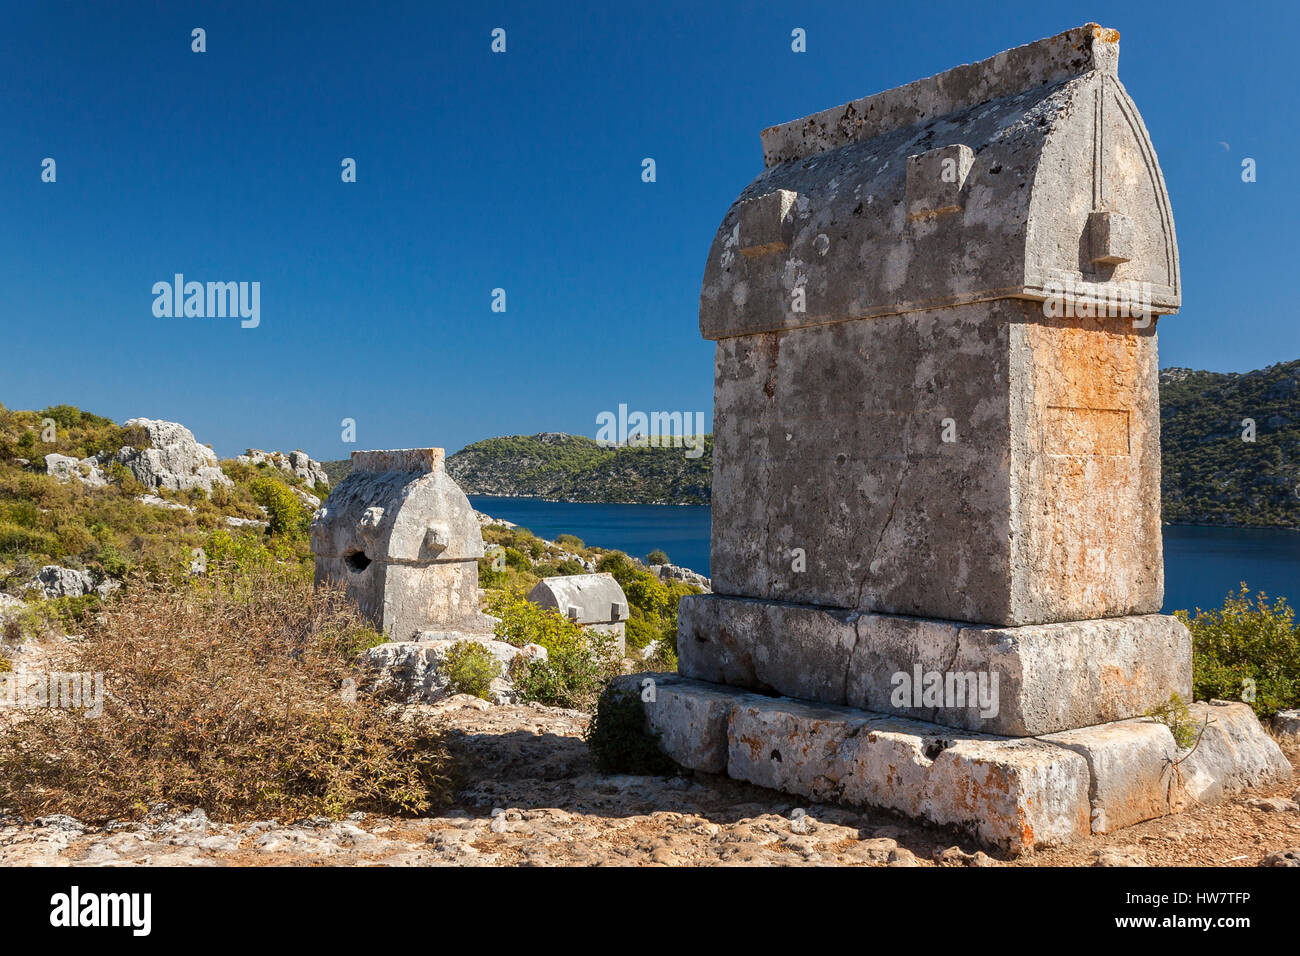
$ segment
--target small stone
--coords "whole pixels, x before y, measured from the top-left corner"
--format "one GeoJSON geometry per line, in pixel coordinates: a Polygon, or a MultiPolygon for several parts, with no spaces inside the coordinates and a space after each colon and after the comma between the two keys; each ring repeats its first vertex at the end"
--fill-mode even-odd
{"type": "Polygon", "coordinates": [[[1093,851],[1093,867],[1143,867],[1148,865],[1145,853],[1141,848],[1130,846],[1124,847],[1107,847],[1093,851]]]}
{"type": "Polygon", "coordinates": [[[1300,845],[1271,853],[1260,862],[1259,866],[1278,867],[1300,867],[1300,845]]]}
{"type": "Polygon", "coordinates": [[[1251,798],[1246,801],[1246,805],[1254,809],[1266,812],[1289,812],[1300,811],[1300,804],[1293,800],[1281,797],[1266,797],[1264,798],[1251,798]]]}
{"type": "Polygon", "coordinates": [[[890,852],[887,866],[892,867],[918,867],[921,865],[919,861],[911,851],[904,848],[897,848],[890,852]]]}

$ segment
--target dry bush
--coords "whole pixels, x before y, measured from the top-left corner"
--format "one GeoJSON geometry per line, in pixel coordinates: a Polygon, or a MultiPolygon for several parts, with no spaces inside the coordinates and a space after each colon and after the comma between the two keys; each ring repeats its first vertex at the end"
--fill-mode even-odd
{"type": "Polygon", "coordinates": [[[63,812],[87,821],[139,817],[156,803],[202,808],[215,819],[336,815],[356,810],[419,814],[444,803],[450,794],[449,766],[442,738],[418,719],[403,719],[391,708],[360,692],[350,702],[346,689],[358,653],[380,640],[336,589],[315,589],[297,570],[248,566],[242,570],[212,567],[206,577],[190,582],[134,582],[99,615],[61,670],[104,674],[104,710],[98,718],[76,711],[32,710],[0,737],[0,806],[31,816],[63,812]]]}

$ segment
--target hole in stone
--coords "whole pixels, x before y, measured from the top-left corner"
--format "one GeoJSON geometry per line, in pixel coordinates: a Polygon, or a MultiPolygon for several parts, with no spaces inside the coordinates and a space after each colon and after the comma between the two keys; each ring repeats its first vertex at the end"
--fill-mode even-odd
{"type": "Polygon", "coordinates": [[[345,557],[345,562],[352,573],[360,573],[365,571],[370,566],[371,561],[362,550],[356,550],[348,553],[345,557]]]}
{"type": "Polygon", "coordinates": [[[932,761],[936,759],[943,751],[952,745],[952,742],[940,739],[931,739],[925,741],[923,751],[926,758],[932,761]]]}
{"type": "Polygon", "coordinates": [[[780,762],[782,761],[782,757],[778,749],[771,750],[770,759],[780,762]]]}

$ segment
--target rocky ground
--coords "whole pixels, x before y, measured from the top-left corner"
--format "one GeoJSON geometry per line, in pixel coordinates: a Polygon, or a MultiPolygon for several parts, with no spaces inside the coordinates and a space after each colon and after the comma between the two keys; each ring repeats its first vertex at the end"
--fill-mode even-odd
{"type": "MultiPolygon", "coordinates": [[[[1249,866],[1286,862],[1300,866],[1300,810],[1292,797],[1296,782],[1245,794],[1223,804],[1149,822],[1080,844],[1005,861],[979,851],[970,839],[882,814],[802,804],[785,795],[713,776],[649,777],[596,774],[581,738],[587,719],[582,713],[534,705],[493,706],[472,697],[458,696],[423,708],[445,727],[468,772],[456,807],[420,820],[357,815],[341,820],[212,822],[202,813],[157,808],[146,821],[95,828],[63,816],[27,822],[0,813],[0,865],[386,865],[409,866],[618,865],[1084,866],[1099,865],[1200,865],[1249,866]]],[[[1294,766],[1300,766],[1300,752],[1286,751],[1294,766]]]]}

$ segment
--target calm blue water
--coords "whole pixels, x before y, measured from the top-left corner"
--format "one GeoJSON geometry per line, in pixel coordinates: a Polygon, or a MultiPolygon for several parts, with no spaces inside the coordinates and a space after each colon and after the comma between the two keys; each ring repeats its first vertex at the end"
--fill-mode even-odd
{"type": "MultiPolygon", "coordinates": [[[[1168,526],[1164,528],[1166,610],[1221,607],[1224,597],[1245,581],[1253,591],[1264,591],[1271,597],[1285,596],[1292,605],[1300,602],[1300,533],[1280,530],[1168,526]]],[[[563,533],[575,534],[590,545],[622,550],[640,558],[655,548],[663,549],[674,563],[709,575],[710,507],[568,503],[529,499],[470,496],[471,503],[480,511],[524,526],[550,540],[563,533]]]]}
{"type": "Polygon", "coordinates": [[[709,575],[710,506],[637,505],[555,502],[523,498],[507,498],[469,495],[470,502],[478,511],[524,526],[537,535],[553,541],[561,533],[575,534],[588,545],[621,550],[635,557],[642,558],[656,548],[666,551],[672,563],[709,575]]]}

